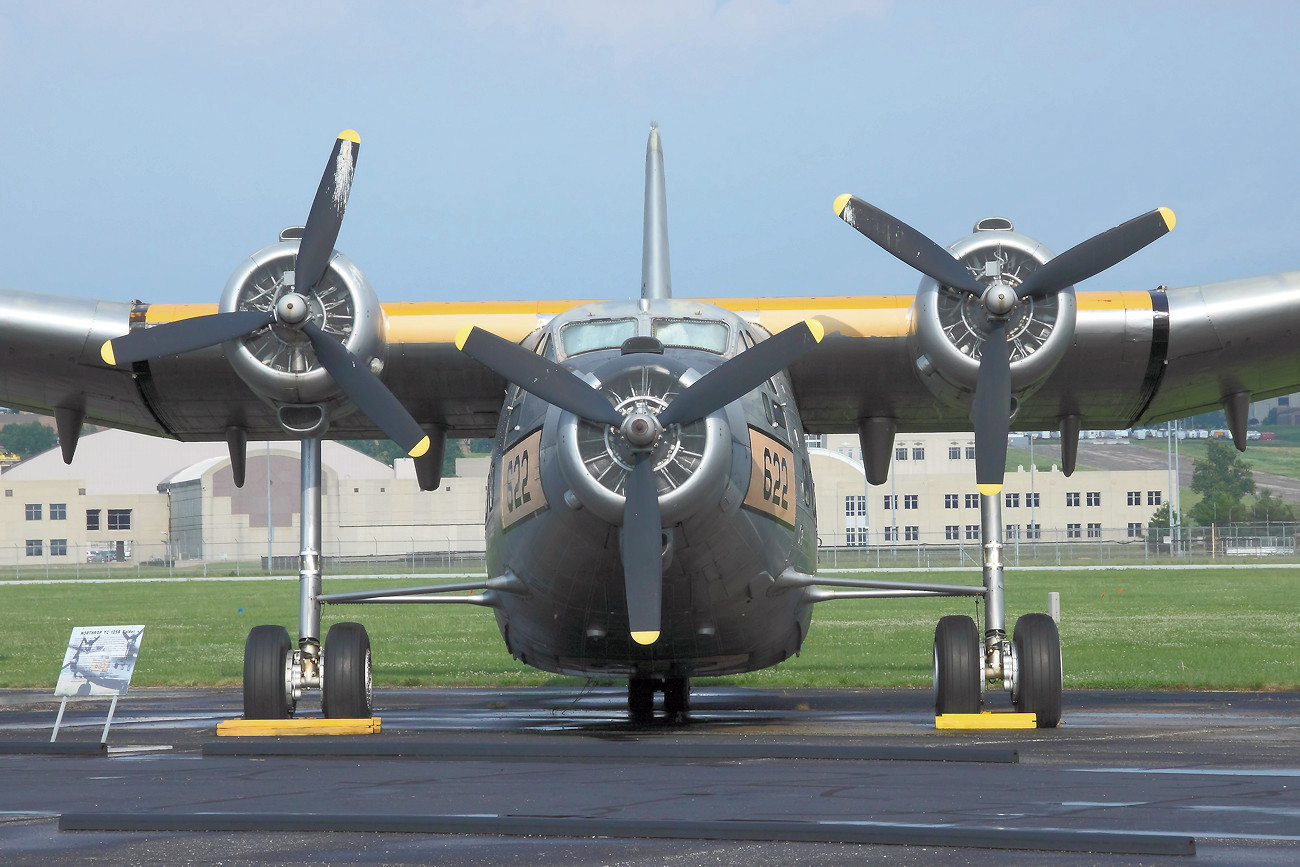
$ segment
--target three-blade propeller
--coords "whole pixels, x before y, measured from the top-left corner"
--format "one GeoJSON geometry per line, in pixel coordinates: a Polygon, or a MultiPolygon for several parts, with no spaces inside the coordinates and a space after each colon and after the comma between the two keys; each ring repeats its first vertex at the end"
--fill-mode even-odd
{"type": "Polygon", "coordinates": [[[226,312],[180,320],[143,329],[137,329],[103,344],[100,355],[108,365],[126,364],[190,352],[244,336],[274,324],[300,331],[306,336],[323,368],[354,404],[412,457],[419,457],[429,450],[430,440],[383,382],[343,344],[326,334],[312,319],[308,300],[326,274],[347,205],[359,149],[359,137],[353,129],[339,133],[311,207],[295,261],[295,287],[280,297],[273,310],[226,312]]]}
{"type": "Polygon", "coordinates": [[[1000,492],[1004,477],[1012,398],[1010,358],[1007,336],[1008,317],[1022,299],[1046,297],[1102,272],[1158,239],[1172,229],[1176,221],[1170,208],[1158,208],[1089,239],[1044,263],[1018,285],[1010,285],[997,276],[987,284],[981,282],[952,254],[908,224],[847,193],[834,200],[835,214],[887,252],[939,283],[980,299],[991,324],[983,344],[972,407],[976,454],[976,484],[981,493],[992,496],[1000,492]]]}
{"type": "Polygon", "coordinates": [[[464,329],[457,337],[458,348],[522,389],[581,418],[616,429],[633,456],[633,467],[626,480],[621,546],[630,631],[636,643],[652,645],[660,635],[662,584],[662,520],[653,454],[665,428],[696,421],[738,399],[786,367],[823,338],[824,328],[811,318],[794,325],[724,362],[684,389],[657,415],[637,410],[625,415],[612,405],[606,395],[570,370],[476,326],[464,329]]]}

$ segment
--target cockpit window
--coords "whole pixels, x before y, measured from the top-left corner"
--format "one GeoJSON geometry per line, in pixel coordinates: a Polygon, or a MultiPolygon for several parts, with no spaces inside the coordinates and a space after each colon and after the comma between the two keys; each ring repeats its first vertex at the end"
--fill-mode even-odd
{"type": "Polygon", "coordinates": [[[717,321],[689,320],[655,319],[653,323],[653,334],[667,347],[699,349],[723,355],[727,350],[729,339],[729,329],[725,323],[717,321]]]}
{"type": "Polygon", "coordinates": [[[599,320],[570,323],[562,328],[560,334],[565,356],[604,349],[618,349],[627,338],[636,336],[637,328],[635,319],[617,319],[615,320],[599,320]]]}

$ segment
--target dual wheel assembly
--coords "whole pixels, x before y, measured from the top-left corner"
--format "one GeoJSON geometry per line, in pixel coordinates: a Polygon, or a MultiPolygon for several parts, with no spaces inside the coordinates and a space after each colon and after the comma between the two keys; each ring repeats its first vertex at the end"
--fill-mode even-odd
{"type": "Polygon", "coordinates": [[[684,718],[689,710],[690,680],[684,677],[673,677],[659,678],[636,676],[629,678],[628,691],[629,718],[634,722],[647,723],[653,719],[654,711],[654,697],[656,692],[662,692],[665,716],[670,721],[678,721],[684,718]]]}
{"type": "MultiPolygon", "coordinates": [[[[244,719],[287,719],[295,710],[301,689],[295,685],[297,661],[287,629],[282,626],[265,625],[252,628],[245,645],[243,687],[244,719]]],[[[372,685],[370,641],[365,628],[359,623],[343,622],[330,626],[324,646],[321,683],[323,716],[333,719],[366,719],[372,716],[372,685]]]]}
{"type": "MultiPolygon", "coordinates": [[[[1046,614],[1032,613],[1021,616],[1015,624],[1010,660],[1004,662],[1005,673],[1011,680],[1011,700],[1016,711],[1036,714],[1038,728],[1054,728],[1060,723],[1062,704],[1062,668],[1059,635],[1055,621],[1046,614]]],[[[942,617],[936,627],[934,643],[934,694],[937,715],[979,713],[985,684],[983,646],[973,618],[962,614],[942,617]]]]}

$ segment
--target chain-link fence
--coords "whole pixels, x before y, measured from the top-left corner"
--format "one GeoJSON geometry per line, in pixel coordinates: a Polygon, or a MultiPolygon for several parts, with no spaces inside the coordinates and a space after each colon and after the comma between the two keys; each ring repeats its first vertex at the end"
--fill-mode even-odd
{"type": "MultiPolygon", "coordinates": [[[[1004,539],[1002,559],[1006,566],[1188,564],[1260,562],[1297,563],[1296,524],[1234,524],[1225,526],[1183,527],[1155,532],[1143,526],[1140,535],[1130,535],[1131,527],[1117,530],[1093,527],[1042,530],[1038,538],[1015,536],[1004,539]]],[[[0,580],[137,577],[255,577],[297,574],[299,566],[298,543],[276,542],[269,552],[266,542],[207,542],[205,558],[174,557],[166,543],[125,540],[113,543],[71,544],[55,539],[0,547],[0,580]]],[[[950,531],[924,533],[915,528],[898,527],[895,540],[861,544],[862,537],[877,540],[883,531],[824,534],[818,539],[820,568],[929,568],[970,566],[979,569],[982,558],[977,528],[953,540],[950,531]]],[[[322,569],[328,575],[396,575],[481,574],[487,569],[483,550],[424,550],[408,541],[373,540],[367,545],[326,541],[322,569]]]]}

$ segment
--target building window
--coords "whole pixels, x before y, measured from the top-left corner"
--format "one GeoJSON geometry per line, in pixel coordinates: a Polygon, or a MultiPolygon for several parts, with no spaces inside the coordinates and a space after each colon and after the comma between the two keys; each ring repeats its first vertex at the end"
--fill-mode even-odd
{"type": "Polygon", "coordinates": [[[949,460],[959,460],[961,457],[961,448],[958,446],[950,446],[948,452],[949,460]]]}
{"type": "Polygon", "coordinates": [[[965,458],[968,460],[975,460],[975,449],[973,445],[965,446],[965,458]]]}
{"type": "Polygon", "coordinates": [[[109,509],[108,514],[107,529],[112,530],[131,530],[131,509],[109,509]]]}
{"type": "Polygon", "coordinates": [[[1013,524],[1005,525],[1005,538],[1009,540],[1019,539],[1020,535],[1020,530],[1019,525],[1013,524]]]}
{"type": "Polygon", "coordinates": [[[86,530],[97,530],[101,529],[101,510],[86,510],[86,530]]]}
{"type": "Polygon", "coordinates": [[[909,541],[915,541],[919,540],[919,526],[914,526],[910,525],[905,527],[905,539],[909,541]]]}
{"type": "Polygon", "coordinates": [[[866,505],[866,499],[865,495],[860,495],[854,496],[850,495],[845,497],[845,513],[846,517],[850,517],[867,514],[866,505]]]}
{"type": "Polygon", "coordinates": [[[67,539],[50,539],[50,552],[51,556],[67,556],[67,539]]]}
{"type": "Polygon", "coordinates": [[[898,541],[898,526],[888,526],[884,528],[884,541],[898,541]]]}
{"type": "Polygon", "coordinates": [[[918,503],[918,495],[904,495],[903,499],[904,501],[904,509],[911,510],[915,510],[919,508],[918,503]]]}
{"type": "Polygon", "coordinates": [[[1101,527],[1101,523],[1089,523],[1087,526],[1087,532],[1088,538],[1093,538],[1100,539],[1102,535],[1101,527]]]}
{"type": "Polygon", "coordinates": [[[959,540],[960,536],[960,527],[957,525],[945,525],[945,540],[959,540]]]}
{"type": "Polygon", "coordinates": [[[1147,496],[1147,505],[1162,505],[1162,492],[1157,490],[1158,491],[1148,491],[1147,496]]]}
{"type": "Polygon", "coordinates": [[[38,539],[34,540],[30,540],[26,540],[26,556],[32,557],[35,556],[42,556],[43,552],[43,541],[38,539]]]}
{"type": "Polygon", "coordinates": [[[1101,506],[1101,501],[1100,492],[1088,492],[1087,495],[1086,502],[1088,506],[1101,506]]]}
{"type": "Polygon", "coordinates": [[[980,537],[980,525],[976,524],[965,525],[965,538],[968,540],[978,540],[980,537]]]}
{"type": "Polygon", "coordinates": [[[1129,538],[1141,538],[1143,535],[1143,525],[1140,523],[1129,522],[1127,528],[1127,533],[1129,538]]]}
{"type": "Polygon", "coordinates": [[[868,531],[864,528],[860,530],[854,527],[850,527],[846,529],[846,545],[859,547],[868,545],[868,531]]]}
{"type": "Polygon", "coordinates": [[[1020,497],[1019,493],[1005,493],[1005,506],[1009,508],[1015,508],[1020,506],[1020,497]]]}
{"type": "Polygon", "coordinates": [[[1067,538],[1073,539],[1077,538],[1081,538],[1081,523],[1067,523],[1067,538]]]}
{"type": "Polygon", "coordinates": [[[925,454],[923,446],[918,445],[913,447],[912,452],[912,460],[924,460],[924,456],[925,454]]]}
{"type": "Polygon", "coordinates": [[[25,504],[25,516],[27,521],[38,521],[42,519],[42,508],[41,504],[25,504]]]}
{"type": "Polygon", "coordinates": [[[883,508],[886,510],[893,510],[898,508],[898,499],[897,495],[884,495],[883,499],[884,503],[883,508]]]}
{"type": "Polygon", "coordinates": [[[1127,494],[1127,504],[1130,506],[1137,506],[1141,505],[1141,491],[1129,491],[1127,494]]]}
{"type": "Polygon", "coordinates": [[[1037,523],[1027,524],[1025,526],[1026,531],[1025,536],[1028,539],[1041,539],[1041,525],[1037,523]]]}
{"type": "Polygon", "coordinates": [[[947,509],[955,509],[959,507],[959,494],[945,494],[944,503],[944,507],[947,509]]]}
{"type": "Polygon", "coordinates": [[[897,461],[903,461],[907,460],[908,454],[908,449],[904,446],[896,447],[895,457],[897,461]]]}
{"type": "Polygon", "coordinates": [[[965,508],[979,508],[979,494],[968,494],[965,495],[965,508]]]}
{"type": "Polygon", "coordinates": [[[1032,493],[1029,493],[1025,495],[1026,506],[1032,508],[1037,508],[1041,506],[1040,498],[1040,494],[1036,492],[1032,493]]]}
{"type": "Polygon", "coordinates": [[[66,520],[66,504],[60,503],[51,503],[49,509],[49,514],[50,520],[66,520]]]}
{"type": "Polygon", "coordinates": [[[1079,492],[1066,492],[1066,501],[1065,505],[1068,507],[1078,507],[1080,504],[1080,496],[1079,492]]]}

